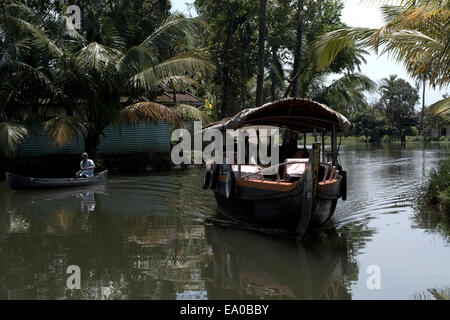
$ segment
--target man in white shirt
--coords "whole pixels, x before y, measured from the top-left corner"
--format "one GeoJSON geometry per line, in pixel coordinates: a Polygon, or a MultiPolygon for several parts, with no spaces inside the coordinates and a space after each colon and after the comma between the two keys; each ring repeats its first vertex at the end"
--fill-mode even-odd
{"type": "Polygon", "coordinates": [[[93,161],[94,160],[88,159],[88,155],[85,151],[81,156],[83,160],[81,161],[80,166],[80,172],[79,170],[76,174],[77,177],[82,177],[89,178],[94,176],[94,171],[95,165],[93,161]]]}

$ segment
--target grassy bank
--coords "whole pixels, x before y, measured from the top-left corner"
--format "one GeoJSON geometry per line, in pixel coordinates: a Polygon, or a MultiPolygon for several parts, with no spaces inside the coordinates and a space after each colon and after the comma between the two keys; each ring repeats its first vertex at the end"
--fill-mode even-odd
{"type": "Polygon", "coordinates": [[[435,168],[431,170],[427,184],[424,187],[423,199],[426,204],[432,205],[438,208],[439,210],[448,214],[450,213],[450,159],[446,159],[439,162],[435,168]]]}
{"type": "MultiPolygon", "coordinates": [[[[406,143],[409,144],[432,143],[437,143],[446,145],[449,144],[450,146],[450,137],[433,137],[411,136],[406,136],[406,143]]],[[[367,143],[366,137],[362,136],[359,137],[355,136],[349,136],[345,137],[342,137],[341,144],[344,145],[351,145],[367,143]]],[[[380,143],[390,144],[401,143],[400,137],[396,136],[389,136],[387,135],[381,138],[380,143]]],[[[314,136],[307,136],[306,142],[309,145],[315,142],[314,136]]],[[[325,138],[325,144],[330,145],[331,143],[331,139],[329,136],[325,138]]],[[[321,138],[319,135],[317,138],[317,142],[321,143],[321,138]]],[[[339,137],[337,141],[339,144],[339,137]]]]}

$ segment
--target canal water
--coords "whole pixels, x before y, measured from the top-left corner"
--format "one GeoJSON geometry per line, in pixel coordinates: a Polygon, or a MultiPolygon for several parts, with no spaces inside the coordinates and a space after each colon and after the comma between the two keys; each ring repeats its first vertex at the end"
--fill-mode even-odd
{"type": "Polygon", "coordinates": [[[450,223],[431,211],[415,209],[414,199],[429,171],[439,159],[449,158],[450,152],[446,147],[409,147],[403,150],[398,146],[351,146],[341,151],[341,163],[348,172],[348,201],[339,200],[335,215],[328,224],[303,241],[283,236],[270,235],[211,224],[204,219],[217,213],[213,192],[202,190],[202,169],[175,170],[143,176],[112,176],[106,185],[93,188],[37,192],[12,192],[4,183],[0,183],[0,299],[433,299],[450,295],[450,223]],[[68,287],[78,285],[76,274],[67,273],[69,267],[80,270],[79,290],[68,287]]]}

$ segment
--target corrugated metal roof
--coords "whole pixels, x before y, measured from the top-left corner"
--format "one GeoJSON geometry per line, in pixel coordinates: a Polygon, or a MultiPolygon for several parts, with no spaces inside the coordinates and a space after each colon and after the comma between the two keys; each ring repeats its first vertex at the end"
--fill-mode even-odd
{"type": "MultiPolygon", "coordinates": [[[[108,126],[104,131],[105,136],[101,136],[99,145],[98,152],[106,154],[119,153],[149,152],[170,152],[170,123],[166,122],[149,122],[144,125],[124,125],[121,127],[108,126]]],[[[61,147],[54,145],[49,141],[48,136],[41,128],[35,128],[19,147],[19,155],[34,156],[54,154],[78,154],[84,151],[84,141],[82,136],[77,137],[71,144],[61,147]]]]}
{"type": "Polygon", "coordinates": [[[125,153],[132,152],[155,151],[161,152],[170,150],[170,124],[166,122],[151,122],[142,126],[137,124],[118,127],[107,127],[104,131],[105,136],[100,136],[99,152],[107,154],[110,153],[125,153]]]}

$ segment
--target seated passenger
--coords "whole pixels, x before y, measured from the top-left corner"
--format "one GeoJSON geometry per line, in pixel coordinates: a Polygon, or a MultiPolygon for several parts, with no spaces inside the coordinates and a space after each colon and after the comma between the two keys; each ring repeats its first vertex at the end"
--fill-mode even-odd
{"type": "Polygon", "coordinates": [[[306,149],[300,149],[291,157],[294,158],[309,158],[310,156],[310,154],[308,150],[306,149]]]}

